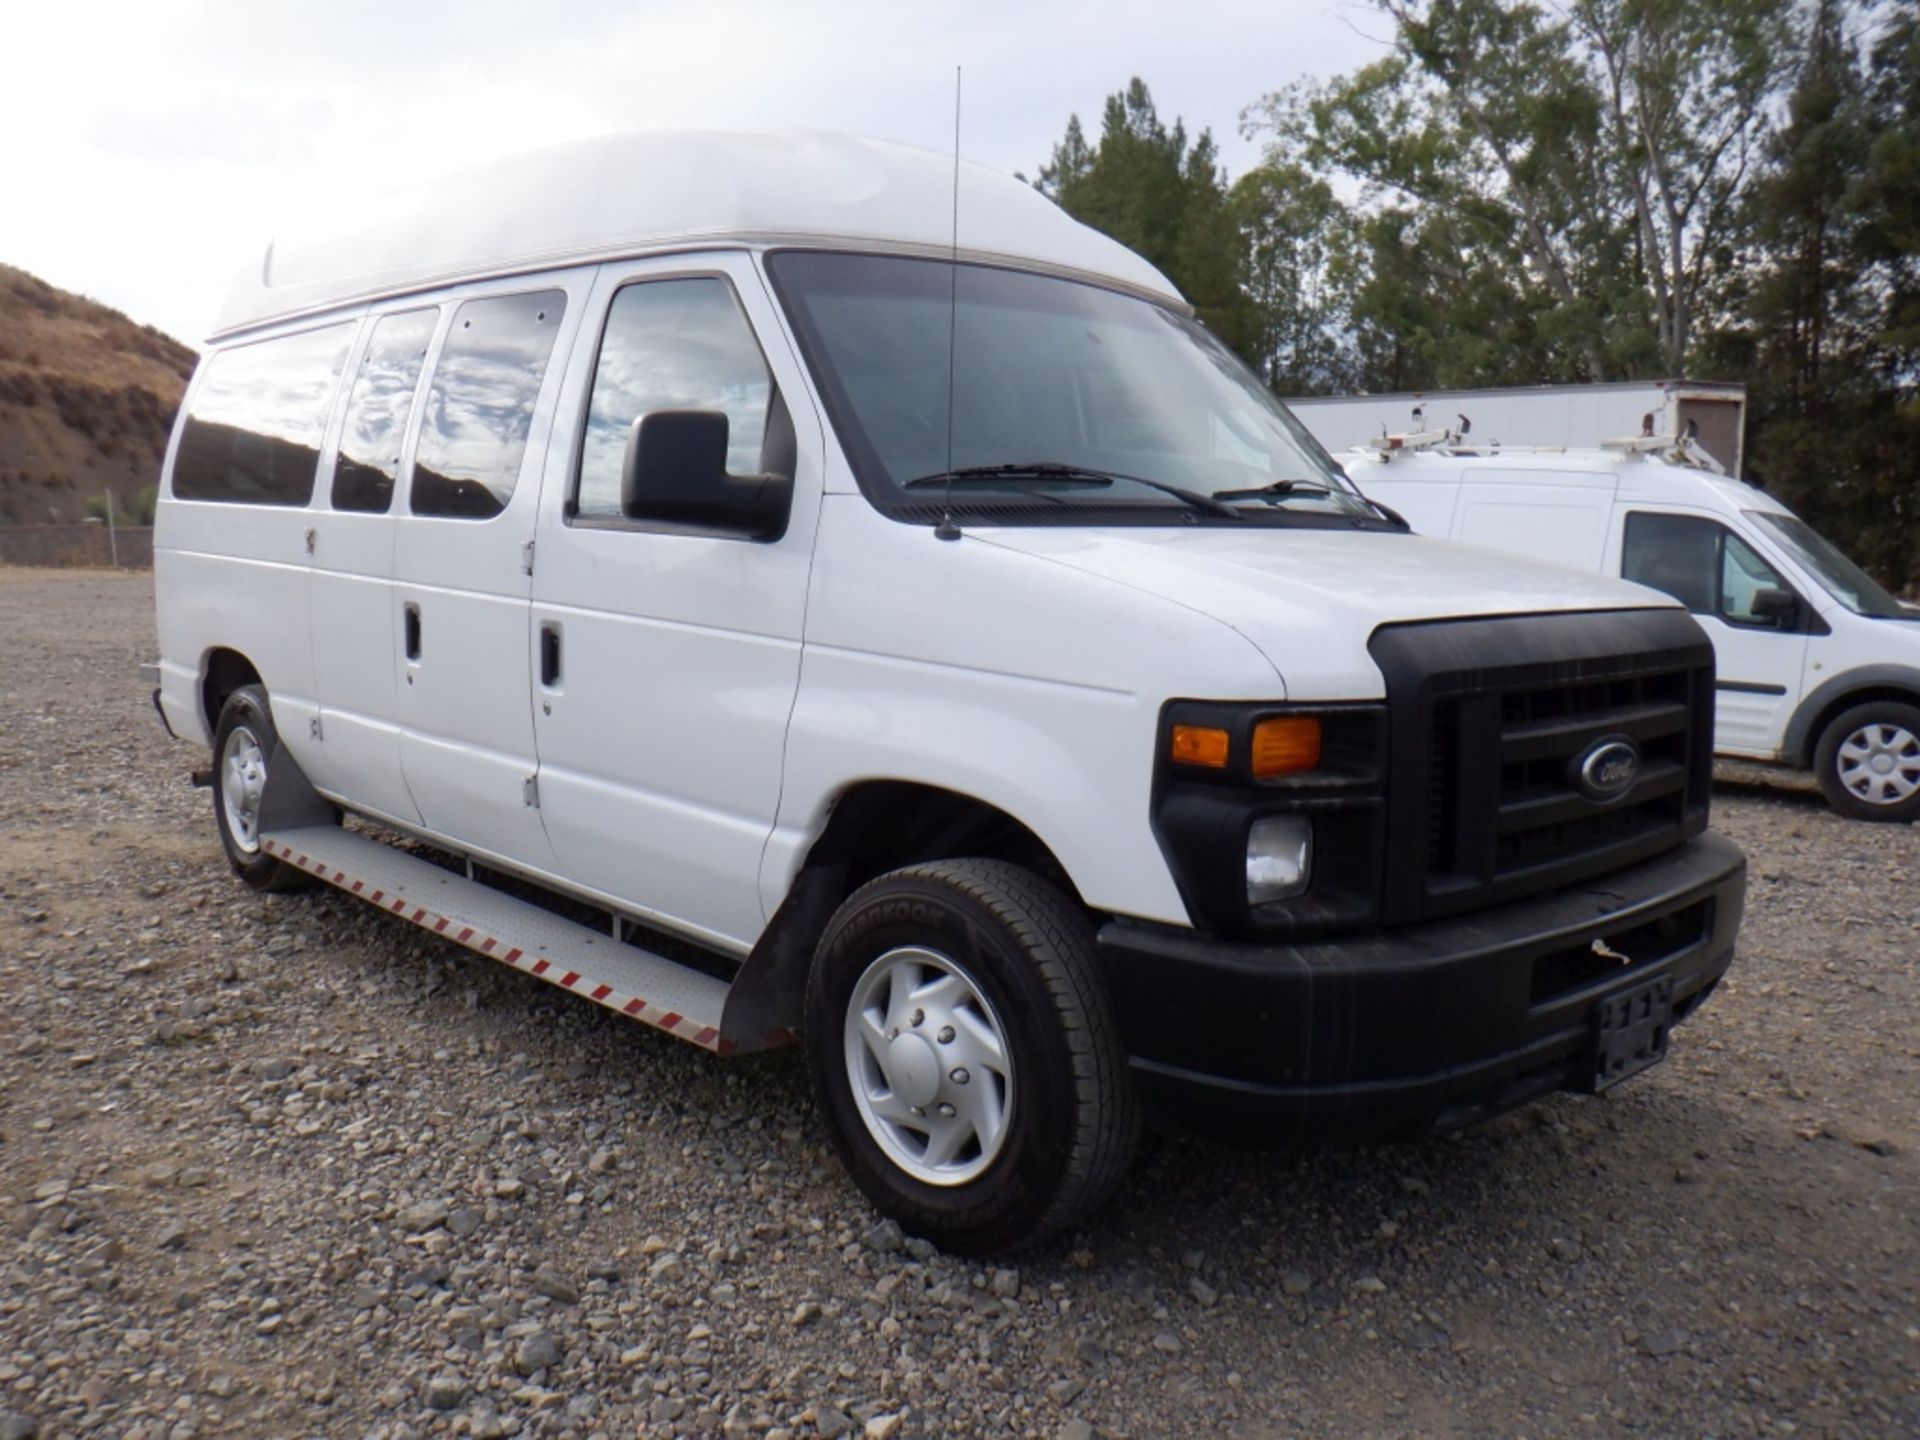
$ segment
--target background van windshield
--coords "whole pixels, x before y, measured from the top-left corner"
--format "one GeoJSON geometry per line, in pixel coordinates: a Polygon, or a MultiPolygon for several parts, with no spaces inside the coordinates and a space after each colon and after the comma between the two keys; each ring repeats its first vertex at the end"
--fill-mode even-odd
{"type": "MultiPolygon", "coordinates": [[[[796,251],[773,256],[770,266],[803,336],[862,484],[877,502],[905,502],[904,483],[955,468],[1046,462],[1155,480],[1206,493],[1299,481],[1331,491],[1285,495],[1287,512],[1374,516],[1321,448],[1244,366],[1198,323],[1154,304],[1086,284],[983,266],[914,259],[796,251]],[[951,454],[948,445],[950,336],[952,341],[951,454]]],[[[1122,481],[1100,488],[1034,482],[1010,478],[996,508],[1044,489],[1046,503],[1179,507],[1166,494],[1122,481]]]]}
{"type": "Polygon", "coordinates": [[[1920,612],[1905,609],[1863,570],[1804,521],[1795,516],[1763,511],[1746,511],[1747,516],[1757,523],[1827,590],[1844,605],[1858,614],[1878,618],[1920,618],[1920,612]]]}

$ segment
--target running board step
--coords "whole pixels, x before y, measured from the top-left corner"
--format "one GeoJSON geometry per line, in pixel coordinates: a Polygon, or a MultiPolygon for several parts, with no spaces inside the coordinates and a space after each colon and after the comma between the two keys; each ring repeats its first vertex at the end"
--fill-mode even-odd
{"type": "Polygon", "coordinates": [[[370,837],[335,826],[311,826],[262,836],[263,851],[416,925],[716,1053],[777,1043],[786,1036],[755,1037],[748,1045],[722,1033],[728,983],[579,924],[370,837]]]}

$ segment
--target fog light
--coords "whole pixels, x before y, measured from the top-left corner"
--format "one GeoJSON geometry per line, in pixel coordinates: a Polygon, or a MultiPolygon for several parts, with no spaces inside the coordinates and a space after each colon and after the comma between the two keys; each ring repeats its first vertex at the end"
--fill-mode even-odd
{"type": "Polygon", "coordinates": [[[1275,815],[1257,819],[1250,828],[1246,856],[1247,903],[1254,906],[1302,894],[1310,880],[1312,840],[1311,821],[1300,815],[1275,815]]]}

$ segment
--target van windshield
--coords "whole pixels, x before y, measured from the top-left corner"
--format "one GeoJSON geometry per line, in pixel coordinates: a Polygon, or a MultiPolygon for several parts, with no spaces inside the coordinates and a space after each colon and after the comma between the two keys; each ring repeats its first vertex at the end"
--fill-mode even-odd
{"type": "Polygon", "coordinates": [[[1362,498],[1322,448],[1240,361],[1198,323],[1147,301],[1085,283],[982,265],[900,257],[786,250],[768,263],[862,488],[880,508],[910,516],[950,505],[954,514],[1005,522],[1115,520],[1392,526],[1362,498]]]}
{"type": "Polygon", "coordinates": [[[1920,619],[1920,612],[1903,606],[1834,545],[1797,516],[1752,510],[1744,512],[1850,611],[1872,618],[1920,619]]]}

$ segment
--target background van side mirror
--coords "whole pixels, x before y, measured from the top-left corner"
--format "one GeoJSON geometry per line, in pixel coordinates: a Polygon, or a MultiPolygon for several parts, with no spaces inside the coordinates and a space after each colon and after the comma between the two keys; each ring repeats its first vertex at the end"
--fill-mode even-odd
{"type": "Polygon", "coordinates": [[[1780,629],[1792,629],[1799,623],[1801,603],[1799,597],[1788,591],[1770,587],[1756,592],[1751,602],[1751,613],[1756,619],[1773,620],[1780,629]]]}
{"type": "Polygon", "coordinates": [[[661,410],[636,419],[628,436],[621,482],[621,511],[627,519],[662,523],[760,541],[776,540],[785,532],[792,499],[792,476],[770,474],[735,476],[726,471],[730,421],[724,412],[707,410],[661,410]]]}

